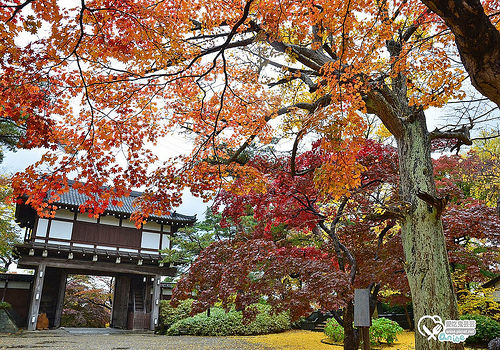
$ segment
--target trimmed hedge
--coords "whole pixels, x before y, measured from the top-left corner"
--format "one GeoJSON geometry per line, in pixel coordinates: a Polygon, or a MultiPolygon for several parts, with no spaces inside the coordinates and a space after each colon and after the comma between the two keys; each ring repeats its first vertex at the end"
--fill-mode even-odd
{"type": "Polygon", "coordinates": [[[331,339],[335,342],[343,343],[344,339],[344,330],[335,319],[336,318],[332,318],[328,320],[324,329],[324,333],[331,339]]]}
{"type": "Polygon", "coordinates": [[[489,341],[498,337],[500,337],[500,323],[486,316],[474,314],[465,314],[460,317],[460,319],[465,320],[476,320],[476,334],[467,338],[465,343],[480,344],[488,344],[489,341]]]}
{"type": "Polygon", "coordinates": [[[159,323],[159,332],[166,332],[170,326],[176,322],[189,317],[191,312],[192,307],[193,299],[188,299],[180,302],[178,307],[174,308],[170,303],[170,301],[164,300],[160,300],[159,323]]]}
{"type": "MultiPolygon", "coordinates": [[[[390,345],[397,340],[397,334],[403,332],[403,328],[402,328],[395,322],[386,318],[380,317],[372,321],[372,325],[369,332],[370,339],[370,343],[374,345],[378,344],[384,341],[390,345]]],[[[344,342],[344,329],[337,322],[334,318],[330,318],[327,322],[324,332],[329,338],[335,342],[344,342]]]]}
{"type": "Polygon", "coordinates": [[[271,310],[270,306],[259,304],[255,304],[259,312],[254,321],[244,325],[242,312],[233,310],[226,312],[224,309],[215,307],[211,308],[210,317],[204,312],[196,315],[176,322],[170,327],[166,333],[168,335],[186,335],[211,336],[246,335],[252,335],[282,332],[291,328],[291,323],[288,313],[284,312],[276,315],[271,315],[271,310]]]}
{"type": "Polygon", "coordinates": [[[370,342],[374,345],[380,343],[384,341],[390,345],[392,345],[397,339],[397,334],[403,333],[403,328],[396,322],[386,318],[380,317],[381,318],[374,319],[370,328],[369,332],[370,338],[370,342]]]}

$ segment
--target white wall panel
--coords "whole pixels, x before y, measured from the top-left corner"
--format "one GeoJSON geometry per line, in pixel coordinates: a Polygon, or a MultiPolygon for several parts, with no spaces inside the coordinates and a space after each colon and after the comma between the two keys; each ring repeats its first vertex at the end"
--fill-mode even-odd
{"type": "Polygon", "coordinates": [[[70,244],[70,242],[61,241],[51,240],[50,239],[46,241],[48,242],[46,243],[60,245],[65,245],[69,246],[70,244]]]}
{"type": "Polygon", "coordinates": [[[159,249],[160,237],[160,235],[156,233],[143,232],[142,235],[141,246],[142,248],[151,249],[159,249]]]}
{"type": "Polygon", "coordinates": [[[105,246],[97,245],[97,247],[96,245],[97,249],[110,250],[115,250],[119,249],[117,247],[109,246],[105,246]]]}
{"type": "Polygon", "coordinates": [[[171,236],[167,234],[163,234],[162,237],[162,244],[161,248],[162,250],[165,249],[169,248],[170,237],[168,236],[171,236]]]}
{"type": "Polygon", "coordinates": [[[137,253],[138,251],[137,249],[121,248],[119,248],[119,251],[126,252],[133,252],[137,253]]]}
{"type": "Polygon", "coordinates": [[[92,244],[87,244],[77,243],[73,243],[74,248],[75,247],[90,248],[94,248],[94,245],[92,244]]]}
{"type": "Polygon", "coordinates": [[[55,218],[60,218],[72,220],[74,219],[74,213],[69,210],[65,209],[57,209],[55,213],[55,218]]]}
{"type": "Polygon", "coordinates": [[[88,213],[79,213],[77,216],[77,220],[80,221],[86,222],[97,223],[97,218],[90,217],[89,218],[88,213]]]}
{"type": "Polygon", "coordinates": [[[39,218],[38,221],[37,227],[36,236],[41,237],[46,237],[47,232],[48,220],[48,219],[39,218]]]}
{"type": "Polygon", "coordinates": [[[143,225],[143,229],[152,231],[156,231],[160,232],[161,230],[161,225],[155,222],[147,222],[147,223],[143,225]]]}
{"type": "Polygon", "coordinates": [[[100,224],[110,225],[115,226],[119,226],[119,219],[112,216],[101,216],[100,219],[100,224]]]}
{"type": "Polygon", "coordinates": [[[127,219],[123,219],[122,222],[122,227],[136,228],[135,223],[134,221],[131,221],[127,219]]]}
{"type": "Polygon", "coordinates": [[[49,237],[52,238],[65,239],[70,240],[71,238],[73,223],[62,221],[54,220],[54,218],[51,222],[49,237]]]}

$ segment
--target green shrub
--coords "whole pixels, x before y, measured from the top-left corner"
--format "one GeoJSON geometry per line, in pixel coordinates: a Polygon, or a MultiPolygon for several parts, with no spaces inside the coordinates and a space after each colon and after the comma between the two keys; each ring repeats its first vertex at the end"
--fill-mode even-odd
{"type": "MultiPolygon", "coordinates": [[[[383,341],[387,342],[388,344],[392,344],[397,338],[397,334],[401,333],[404,330],[397,323],[386,318],[379,318],[373,320],[372,325],[370,328],[370,342],[374,345],[383,341]]],[[[344,329],[337,322],[334,318],[330,318],[332,319],[328,320],[324,331],[327,336],[335,342],[343,342],[344,338],[344,329]]]]}
{"type": "Polygon", "coordinates": [[[290,329],[291,325],[289,315],[284,312],[276,315],[272,315],[270,306],[259,304],[254,305],[259,311],[254,321],[247,324],[243,324],[243,319],[242,312],[233,310],[227,312],[223,309],[215,307],[211,308],[210,316],[207,316],[206,312],[201,313],[194,316],[183,319],[174,323],[167,331],[166,335],[181,335],[186,334],[204,336],[250,335],[272,333],[279,332],[290,329]]]}
{"type": "Polygon", "coordinates": [[[344,340],[344,331],[343,327],[339,325],[337,321],[333,318],[332,318],[327,321],[324,331],[324,332],[327,336],[335,342],[343,342],[344,340]]]}
{"type": "Polygon", "coordinates": [[[7,302],[3,301],[5,302],[0,302],[0,310],[3,309],[10,309],[11,307],[11,305],[7,302]]]}
{"type": "Polygon", "coordinates": [[[491,340],[495,338],[500,337],[500,323],[486,316],[474,314],[465,314],[460,317],[460,319],[465,320],[476,320],[476,334],[467,338],[465,343],[486,344],[491,340]]]}
{"type": "Polygon", "coordinates": [[[170,326],[176,322],[191,316],[190,315],[191,309],[192,307],[193,299],[188,299],[180,302],[178,307],[174,308],[170,303],[170,301],[164,300],[160,301],[159,322],[159,332],[166,331],[170,326]]]}
{"type": "Polygon", "coordinates": [[[374,319],[370,328],[369,335],[370,333],[370,342],[374,345],[383,341],[391,345],[397,340],[397,334],[403,332],[403,328],[396,322],[386,318],[380,317],[381,318],[374,319]]]}

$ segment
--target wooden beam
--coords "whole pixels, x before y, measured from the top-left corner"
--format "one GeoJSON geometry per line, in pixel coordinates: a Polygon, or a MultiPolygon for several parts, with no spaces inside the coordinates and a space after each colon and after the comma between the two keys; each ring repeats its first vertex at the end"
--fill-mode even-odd
{"type": "Polygon", "coordinates": [[[67,279],[67,274],[65,271],[61,271],[60,276],[60,280],[59,287],[58,296],[55,314],[54,324],[54,328],[56,328],[60,327],[62,313],[64,301],[65,292],[67,279]]]}
{"type": "Polygon", "coordinates": [[[363,350],[371,350],[371,346],[369,336],[369,328],[371,327],[359,327],[361,332],[361,336],[363,343],[363,350]]]}
{"type": "Polygon", "coordinates": [[[151,313],[150,330],[156,330],[154,329],[158,326],[159,318],[159,306],[161,287],[161,276],[156,274],[153,283],[152,305],[151,309],[151,313]]]}
{"type": "Polygon", "coordinates": [[[42,299],[42,294],[44,279],[45,279],[46,265],[45,263],[41,263],[36,270],[36,273],[33,286],[30,307],[28,315],[28,323],[27,327],[28,331],[32,331],[36,329],[37,322],[41,299],[42,299]]]}
{"type": "Polygon", "coordinates": [[[65,258],[60,259],[56,258],[45,258],[37,256],[23,256],[19,259],[18,266],[21,268],[33,268],[42,264],[45,264],[46,266],[64,269],[68,273],[73,273],[73,271],[80,271],[84,274],[90,274],[94,275],[99,273],[113,276],[120,273],[125,274],[152,275],[171,276],[175,275],[176,269],[166,266],[162,267],[151,265],[140,265],[124,263],[117,264],[114,262],[89,261],[75,260],[77,259],[69,260],[65,258]]]}

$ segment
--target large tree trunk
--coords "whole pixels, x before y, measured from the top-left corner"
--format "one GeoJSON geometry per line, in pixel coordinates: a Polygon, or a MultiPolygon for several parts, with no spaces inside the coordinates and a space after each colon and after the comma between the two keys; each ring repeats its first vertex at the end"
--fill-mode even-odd
{"type": "MultiPolygon", "coordinates": [[[[458,318],[457,306],[450,274],[445,243],[440,215],[440,211],[416,195],[420,192],[436,197],[436,190],[433,175],[430,151],[430,140],[426,125],[424,112],[416,114],[415,120],[402,122],[402,134],[397,137],[400,169],[401,195],[403,201],[407,202],[410,206],[402,221],[402,237],[406,261],[406,270],[413,300],[415,323],[424,315],[439,315],[444,320],[458,318]]],[[[463,349],[462,345],[449,342],[429,341],[416,331],[416,349],[420,350],[431,349],[463,349]]]]}
{"type": "Polygon", "coordinates": [[[344,337],[344,350],[358,350],[360,341],[359,333],[358,329],[353,327],[354,317],[354,307],[352,302],[349,302],[347,306],[343,310],[344,337]]]}
{"type": "Polygon", "coordinates": [[[452,0],[423,0],[421,1],[442,18],[455,36],[455,41],[459,51],[461,58],[463,64],[470,76],[473,86],[486,97],[500,106],[500,33],[491,22],[484,10],[479,0],[464,0],[460,1],[452,0]]]}

